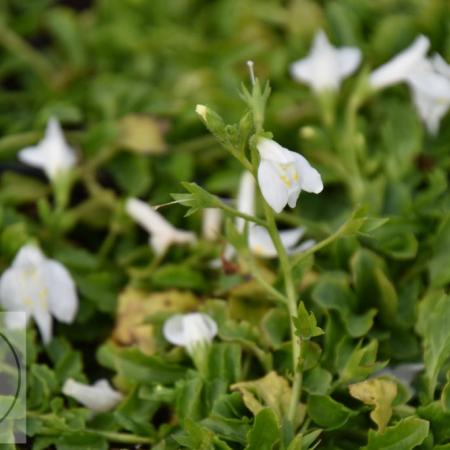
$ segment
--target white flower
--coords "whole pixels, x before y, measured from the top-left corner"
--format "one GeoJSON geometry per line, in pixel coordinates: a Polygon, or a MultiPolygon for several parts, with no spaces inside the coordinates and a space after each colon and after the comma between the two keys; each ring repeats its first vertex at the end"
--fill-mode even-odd
{"type": "MultiPolygon", "coordinates": [[[[248,231],[248,245],[251,252],[257,256],[263,258],[276,258],[278,253],[267,229],[261,226],[250,224],[248,231]]],[[[255,194],[256,182],[251,172],[245,171],[241,177],[237,199],[237,208],[239,211],[253,216],[255,213],[255,194]]],[[[308,240],[298,245],[297,244],[305,232],[304,228],[296,228],[292,229],[279,231],[281,241],[288,254],[295,254],[306,250],[315,244],[315,240],[308,240]]],[[[224,259],[229,260],[233,258],[236,252],[233,246],[227,245],[224,254],[224,259]]],[[[236,227],[239,232],[243,232],[245,227],[245,219],[241,218],[236,218],[236,227]]]]}
{"type": "Polygon", "coordinates": [[[221,208],[203,208],[202,223],[202,234],[205,239],[211,241],[216,241],[220,234],[220,230],[223,216],[221,208]]]}
{"type": "MultiPolygon", "coordinates": [[[[240,212],[251,216],[255,216],[255,197],[256,185],[255,180],[253,176],[250,172],[246,171],[241,175],[238,192],[237,199],[237,208],[240,212]]],[[[245,219],[238,217],[236,220],[236,227],[239,232],[243,232],[245,225],[245,219]]]]}
{"type": "MultiPolygon", "coordinates": [[[[261,226],[255,225],[250,227],[248,235],[250,250],[257,256],[264,258],[276,258],[278,253],[267,229],[261,226]]],[[[297,244],[303,236],[305,232],[304,228],[301,227],[292,229],[279,231],[279,234],[281,241],[288,254],[295,254],[305,251],[310,248],[315,244],[315,240],[307,240],[298,245],[297,244]]]]}
{"type": "MultiPolygon", "coordinates": [[[[0,304],[7,311],[25,311],[28,317],[33,317],[40,331],[44,343],[48,343],[52,337],[52,314],[59,322],[72,323],[78,310],[78,299],[74,282],[70,274],[62,264],[55,260],[46,258],[44,254],[36,247],[32,245],[24,245],[17,254],[10,268],[5,271],[0,280],[0,304]]],[[[14,315],[6,313],[5,324],[7,328],[25,328],[26,322],[14,320],[14,315]]]]}
{"type": "Polygon", "coordinates": [[[18,154],[18,158],[23,162],[32,166],[40,168],[44,171],[50,180],[54,180],[60,173],[65,172],[72,168],[76,163],[76,157],[75,152],[67,143],[58,120],[56,118],[52,118],[48,121],[44,138],[35,146],[23,148],[18,154]]]}
{"type": "Polygon", "coordinates": [[[342,80],[354,72],[360,64],[361,58],[361,53],[358,48],[350,47],[346,47],[336,48],[330,44],[324,31],[318,31],[315,36],[310,54],[305,58],[295,62],[291,65],[290,69],[292,77],[299,82],[303,82],[309,85],[317,92],[321,92],[327,90],[338,90],[342,80]]]}
{"type": "Polygon", "coordinates": [[[262,194],[267,202],[275,212],[280,213],[287,204],[293,209],[295,206],[301,190],[318,194],[323,190],[323,185],[321,177],[318,171],[310,165],[304,157],[297,153],[289,150],[283,147],[271,139],[261,138],[256,145],[259,152],[261,160],[258,169],[258,181],[262,194]]]}
{"type": "Polygon", "coordinates": [[[126,210],[129,215],[151,235],[149,243],[157,255],[164,254],[169,247],[173,244],[181,244],[196,243],[196,238],[194,233],[178,229],[168,222],[167,220],[148,204],[136,198],[127,199],[126,206],[126,210]]]}
{"type": "Polygon", "coordinates": [[[425,367],[423,363],[404,363],[398,365],[394,367],[389,366],[383,369],[374,376],[392,376],[397,378],[408,386],[410,386],[419,373],[423,371],[425,367]]]}
{"type": "Polygon", "coordinates": [[[450,108],[450,67],[439,55],[435,55],[433,59],[428,60],[424,59],[407,77],[407,82],[411,88],[414,101],[417,110],[421,118],[425,124],[430,134],[436,135],[439,129],[440,121],[450,108]]]}
{"type": "Polygon", "coordinates": [[[201,313],[190,313],[186,314],[178,314],[171,317],[164,323],[163,330],[163,334],[166,340],[174,345],[184,347],[187,349],[188,353],[192,355],[196,346],[203,344],[208,344],[212,341],[218,330],[216,322],[208,315],[201,313]]]}
{"type": "Polygon", "coordinates": [[[106,379],[99,380],[92,385],[88,385],[69,378],[65,382],[63,386],[62,391],[64,394],[73,398],[83,405],[95,412],[104,412],[113,409],[123,398],[122,394],[112,388],[106,379]]]}
{"type": "Polygon", "coordinates": [[[419,35],[412,44],[389,61],[378,68],[371,73],[369,79],[369,83],[373,89],[381,89],[406,80],[416,69],[423,61],[428,50],[430,43],[428,38],[422,35],[419,35]]]}

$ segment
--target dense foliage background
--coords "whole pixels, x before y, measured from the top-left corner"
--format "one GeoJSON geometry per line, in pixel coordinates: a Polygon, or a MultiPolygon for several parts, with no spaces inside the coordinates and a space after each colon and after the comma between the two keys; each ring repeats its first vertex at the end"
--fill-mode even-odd
{"type": "MultiPolygon", "coordinates": [[[[208,262],[219,255],[225,244],[200,241],[197,246],[172,248],[163,260],[156,259],[148,245],[148,236],[124,214],[124,199],[135,195],[155,205],[172,201],[170,194],[182,191],[180,181],[194,181],[221,197],[234,198],[242,169],[206,130],[194,112],[196,103],[208,104],[230,122],[237,122],[246,110],[237,93],[241,82],[249,80],[245,60],[253,58],[258,77],[271,83],[273,93],[268,103],[266,126],[282,144],[305,155],[321,172],[326,190],[319,196],[303,194],[296,209],[280,216],[280,223],[306,225],[308,236],[319,240],[331,235],[361,204],[369,217],[390,219],[374,231],[348,234],[299,266],[297,287],[306,306],[315,313],[326,334],[311,344],[304,385],[303,442],[290,449],[321,449],[450,449],[450,388],[445,379],[450,349],[450,299],[445,295],[450,279],[450,225],[448,183],[450,164],[450,118],[445,116],[437,137],[428,136],[416,113],[407,87],[400,84],[370,97],[360,108],[351,145],[358,156],[357,173],[351,171],[342,156],[347,151],[342,139],[358,80],[411,43],[421,32],[430,38],[433,50],[450,59],[450,14],[447,0],[338,0],[334,1],[188,0],[65,0],[3,0],[0,4],[0,267],[7,268],[20,247],[33,238],[49,256],[63,262],[76,280],[81,308],[73,325],[56,324],[54,341],[45,348],[32,327],[28,344],[28,432],[35,448],[109,448],[112,433],[131,437],[129,445],[153,443],[155,448],[281,449],[295,430],[272,431],[273,417],[252,418],[265,405],[282,421],[285,396],[289,397],[290,350],[287,312],[272,303],[244,269],[213,270],[208,262]],[[323,125],[317,100],[308,87],[290,79],[288,64],[306,55],[315,32],[322,27],[336,46],[357,46],[363,51],[363,68],[342,84],[334,126],[323,125]],[[14,155],[22,148],[38,141],[50,116],[59,117],[70,143],[78,150],[79,164],[69,209],[56,222],[52,214],[52,194],[43,173],[19,163],[14,155]],[[348,387],[386,366],[423,361],[440,373],[436,386],[430,387],[430,371],[416,379],[413,389],[399,382],[389,430],[379,434],[369,416],[370,407],[350,396],[348,387]],[[170,347],[161,335],[161,324],[171,313],[197,309],[210,313],[220,325],[207,376],[199,376],[182,349],[170,347]],[[86,381],[109,377],[127,397],[114,411],[95,416],[61,394],[61,386],[68,377],[86,381]],[[251,385],[242,382],[268,377],[251,385]]],[[[183,218],[186,209],[176,204],[159,209],[174,225],[201,232],[201,214],[183,218]]],[[[268,279],[277,282],[277,263],[263,262],[268,279]]]]}

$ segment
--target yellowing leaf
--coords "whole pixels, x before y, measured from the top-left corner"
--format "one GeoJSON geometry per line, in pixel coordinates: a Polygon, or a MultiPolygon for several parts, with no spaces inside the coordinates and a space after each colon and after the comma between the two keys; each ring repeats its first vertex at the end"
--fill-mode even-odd
{"type": "Polygon", "coordinates": [[[390,380],[381,378],[376,378],[357,383],[349,386],[350,394],[355,398],[361,401],[365,404],[375,407],[370,414],[371,419],[376,423],[380,432],[384,432],[385,429],[392,415],[392,404],[397,394],[397,387],[396,383],[390,380]]]}
{"type": "Polygon", "coordinates": [[[130,114],[121,119],[119,123],[119,131],[118,144],[136,153],[149,154],[158,154],[163,153],[166,149],[163,133],[164,124],[159,122],[148,116],[136,114],[130,114]]]}
{"type": "MultiPolygon", "coordinates": [[[[280,421],[285,417],[288,411],[292,390],[287,380],[273,371],[262,378],[255,380],[236,383],[231,386],[231,390],[239,391],[242,395],[244,404],[255,416],[265,407],[270,407],[276,414],[280,421]]],[[[304,405],[299,403],[296,416],[297,425],[303,421],[305,411],[304,405]]]]}
{"type": "Polygon", "coordinates": [[[154,329],[152,324],[144,323],[147,317],[160,312],[183,312],[195,309],[198,304],[196,297],[191,293],[174,290],[170,290],[162,292],[151,293],[133,288],[127,288],[120,294],[116,326],[112,336],[114,341],[120,345],[125,346],[136,345],[145,354],[150,355],[155,352],[154,329]]]}

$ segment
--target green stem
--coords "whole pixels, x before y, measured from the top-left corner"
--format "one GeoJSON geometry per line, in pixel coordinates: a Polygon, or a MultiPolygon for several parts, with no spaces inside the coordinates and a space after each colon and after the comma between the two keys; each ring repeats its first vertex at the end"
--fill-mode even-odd
{"type": "Polygon", "coordinates": [[[264,276],[260,272],[258,268],[255,263],[254,259],[251,255],[247,260],[250,266],[252,275],[267,292],[271,296],[278,301],[284,304],[288,304],[287,298],[264,279],[264,276]]]}
{"type": "Polygon", "coordinates": [[[301,355],[301,344],[296,332],[294,321],[291,319],[298,317],[297,306],[297,296],[290,263],[288,256],[280,238],[276,224],[274,215],[272,209],[263,198],[264,211],[267,223],[267,228],[278,254],[280,263],[280,267],[283,274],[286,292],[287,306],[291,318],[290,325],[292,344],[292,358],[294,378],[293,380],[292,393],[288,411],[288,420],[294,421],[302,385],[302,372],[299,366],[299,362],[301,355]]]}
{"type": "Polygon", "coordinates": [[[239,217],[245,219],[246,221],[253,222],[261,226],[266,227],[267,227],[267,222],[257,217],[246,214],[241,212],[236,209],[229,206],[222,202],[220,202],[220,204],[216,206],[219,207],[225,211],[236,217],[239,217]]]}
{"type": "Polygon", "coordinates": [[[155,441],[153,439],[134,435],[133,434],[114,432],[106,431],[91,429],[87,429],[87,431],[94,433],[100,436],[104,437],[110,441],[119,443],[130,444],[151,444],[155,441]]]}

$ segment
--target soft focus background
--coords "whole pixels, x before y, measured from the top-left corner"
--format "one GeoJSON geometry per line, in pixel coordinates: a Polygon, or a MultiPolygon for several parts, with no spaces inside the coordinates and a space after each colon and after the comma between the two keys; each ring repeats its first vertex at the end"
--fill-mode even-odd
{"type": "MultiPolygon", "coordinates": [[[[450,114],[443,119],[438,136],[428,136],[416,113],[408,88],[400,84],[376,94],[362,105],[356,123],[364,189],[354,194],[351,174],[343,172],[332,144],[358,79],[409,45],[420,33],[430,37],[433,51],[450,60],[450,16],[448,0],[341,0],[331,1],[209,0],[1,0],[0,5],[0,269],[7,268],[20,246],[36,238],[48,255],[66,264],[75,279],[80,295],[80,311],[73,325],[56,325],[56,340],[45,351],[34,333],[30,339],[30,409],[46,413],[68,375],[92,381],[103,375],[112,376],[123,391],[134,381],[148,389],[138,399],[138,394],[114,415],[91,426],[161,437],[174,425],[164,396],[147,405],[153,393],[152,375],[158,383],[180,379],[180,373],[132,354],[121,361],[116,347],[134,345],[147,355],[163,353],[168,349],[159,327],[169,312],[192,309],[210,298],[228,298],[227,315],[244,326],[223,331],[222,338],[243,343],[247,357],[243,378],[261,377],[266,371],[256,353],[273,353],[277,371],[286,370],[286,348],[282,346],[285,329],[272,341],[269,332],[251,331],[270,311],[272,323],[286,320],[266,304],[253,301],[261,292],[248,285],[246,275],[218,273],[208,269],[207,262],[219,254],[225,243],[202,243],[193,249],[173,247],[164,261],[156,261],[147,243],[148,236],[124,215],[123,200],[134,195],[156,205],[172,201],[170,193],[183,192],[180,181],[192,181],[225,198],[234,198],[242,168],[211,137],[195,113],[195,104],[207,104],[230,122],[237,122],[246,109],[239,97],[240,84],[249,82],[246,60],[254,60],[257,77],[270,81],[273,93],[268,104],[266,127],[280,143],[307,156],[323,175],[326,190],[318,197],[303,193],[296,209],[282,218],[285,224],[304,224],[310,237],[320,240],[334,231],[358,204],[365,205],[370,215],[392,219],[372,236],[343,239],[318,256],[314,268],[304,268],[303,299],[324,323],[329,309],[345,322],[349,315],[364,317],[363,334],[346,335],[343,352],[375,340],[379,346],[377,361],[408,362],[422,360],[421,339],[415,329],[418,302],[429,288],[445,289],[450,281],[450,233],[447,184],[450,165],[450,114]],[[288,65],[308,53],[315,31],[323,29],[335,46],[357,46],[364,53],[361,68],[344,82],[338,98],[335,131],[322,127],[317,101],[309,87],[292,81],[288,65]],[[17,162],[16,151],[38,142],[51,116],[59,117],[67,138],[79,153],[79,175],[66,216],[56,234],[50,225],[51,194],[43,173],[17,162]],[[353,284],[362,252],[372,252],[364,269],[372,273],[355,297],[353,284]],[[168,305],[160,296],[149,310],[132,307],[145,297],[170,292],[168,305]],[[129,334],[147,314],[153,317],[139,336],[129,334]],[[117,310],[132,312],[118,323],[117,310]],[[339,304],[350,297],[351,313],[339,304]],[[383,311],[373,321],[371,306],[383,311]],[[342,295],[335,304],[332,293],[342,295]]],[[[201,231],[201,215],[184,218],[185,208],[174,204],[159,211],[179,228],[201,231]]],[[[347,332],[338,333],[324,344],[324,366],[333,373],[334,344],[347,332]]],[[[340,448],[358,448],[366,442],[365,435],[346,436],[340,448]]],[[[209,412],[191,406],[177,410],[178,417],[205,417],[209,412]]],[[[187,367],[190,363],[176,352],[168,358],[187,367]]],[[[330,432],[323,441],[333,450],[336,435],[330,432]]],[[[366,430],[368,421],[356,425],[366,430]]],[[[267,273],[276,266],[268,263],[267,273]]],[[[439,442],[450,439],[448,432],[439,442]]]]}

